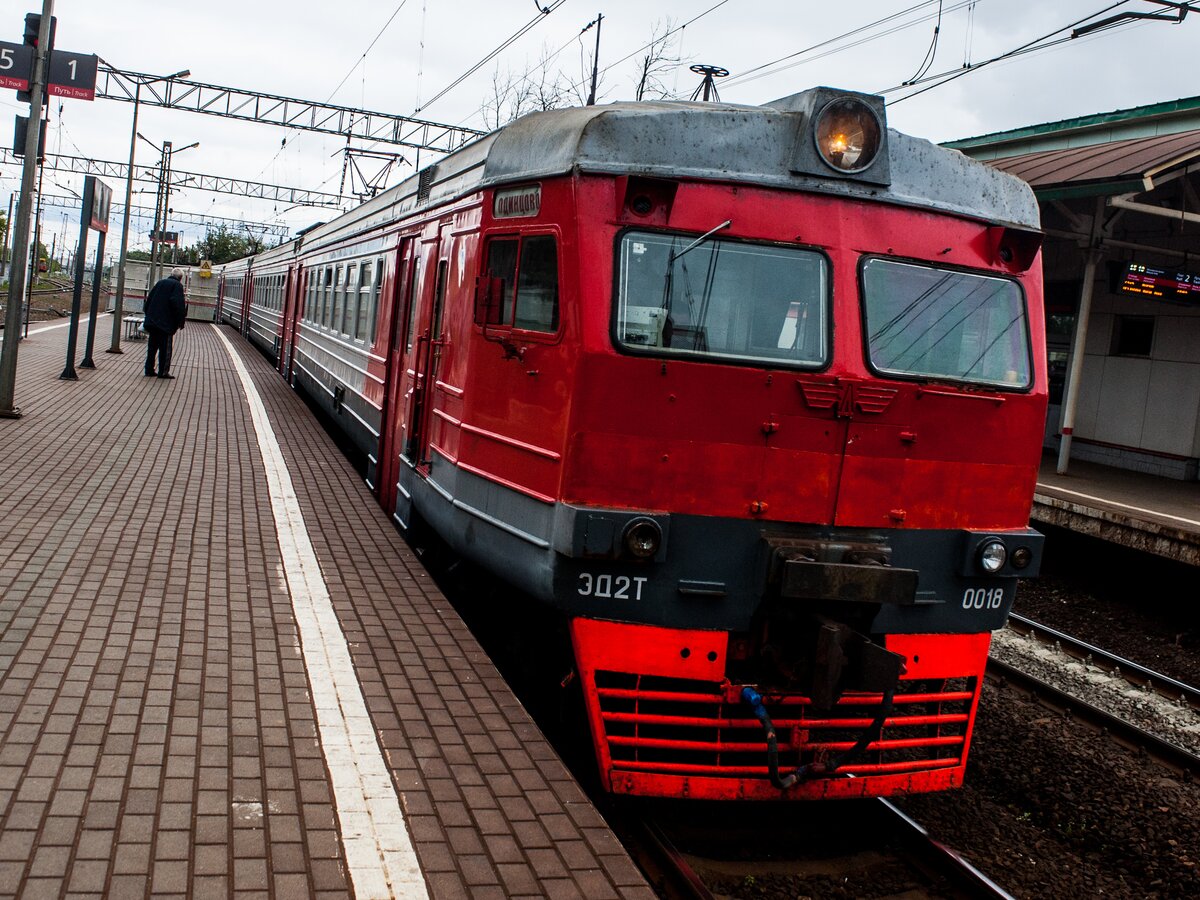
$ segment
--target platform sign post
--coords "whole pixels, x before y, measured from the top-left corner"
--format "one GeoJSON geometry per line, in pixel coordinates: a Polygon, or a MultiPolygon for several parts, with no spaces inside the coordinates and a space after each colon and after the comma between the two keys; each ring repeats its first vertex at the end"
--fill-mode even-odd
{"type": "MultiPolygon", "coordinates": [[[[0,418],[18,418],[21,414],[14,402],[17,354],[21,313],[21,299],[24,294],[29,247],[29,224],[35,175],[39,129],[27,129],[26,153],[22,175],[17,214],[13,234],[13,261],[4,324],[5,337],[0,352],[0,418]]],[[[32,76],[30,80],[30,122],[40,122],[41,116],[54,0],[43,0],[43,9],[39,27],[38,47],[34,53],[32,76]]]]}
{"type": "Polygon", "coordinates": [[[91,197],[90,206],[86,202],[82,211],[83,216],[88,218],[90,228],[98,231],[98,238],[90,307],[90,314],[85,345],[84,359],[79,363],[82,368],[96,368],[93,358],[93,351],[104,255],[112,193],[111,188],[92,176],[86,176],[84,197],[91,197]]]}
{"type": "Polygon", "coordinates": [[[87,241],[91,223],[88,211],[92,208],[95,179],[89,176],[85,181],[85,186],[81,212],[80,233],[75,264],[75,275],[69,326],[65,368],[59,378],[63,380],[78,380],[74,361],[78,340],[78,327],[81,308],[82,290],[86,264],[87,241]]]}

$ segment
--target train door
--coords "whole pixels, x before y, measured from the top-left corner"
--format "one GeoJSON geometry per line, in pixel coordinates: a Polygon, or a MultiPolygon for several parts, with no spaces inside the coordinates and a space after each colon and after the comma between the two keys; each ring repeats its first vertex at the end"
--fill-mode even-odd
{"type": "Polygon", "coordinates": [[[442,233],[450,228],[448,224],[440,227],[437,238],[427,243],[422,256],[425,263],[422,268],[417,296],[418,309],[416,315],[419,332],[413,355],[413,386],[408,419],[409,429],[405,446],[405,457],[420,470],[428,473],[430,459],[430,431],[434,393],[440,361],[445,345],[443,337],[443,316],[447,282],[449,260],[442,257],[449,245],[442,233]]]}
{"type": "Polygon", "coordinates": [[[249,336],[250,306],[253,295],[253,274],[248,268],[242,283],[241,314],[241,319],[239,323],[239,331],[245,337],[249,336]]]}
{"type": "Polygon", "coordinates": [[[278,360],[279,370],[287,381],[291,383],[291,364],[299,319],[303,314],[303,299],[307,282],[308,274],[303,268],[298,266],[288,272],[287,288],[283,313],[281,345],[278,360]]]}
{"type": "Polygon", "coordinates": [[[411,237],[402,240],[396,259],[390,304],[390,330],[384,388],[383,412],[379,448],[380,471],[376,490],[382,506],[389,513],[396,509],[396,496],[400,470],[400,456],[403,445],[404,411],[404,387],[410,382],[405,376],[413,340],[411,320],[415,307],[414,289],[419,258],[416,249],[416,241],[411,237]]]}

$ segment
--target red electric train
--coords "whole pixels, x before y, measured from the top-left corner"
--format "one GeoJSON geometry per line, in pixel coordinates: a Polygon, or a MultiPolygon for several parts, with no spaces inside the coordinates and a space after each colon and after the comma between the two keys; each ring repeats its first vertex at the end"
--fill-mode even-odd
{"type": "Polygon", "coordinates": [[[882,98],[818,87],[759,107],[712,103],[625,103],[531,114],[457,151],[359,208],[272,250],[222,268],[219,316],[261,347],[291,383],[317,400],[369,458],[367,480],[402,529],[425,523],[459,553],[521,588],[567,619],[602,781],[614,793],[717,799],[831,798],[938,790],[961,785],[992,631],[1004,623],[1019,578],[1037,572],[1043,539],[1028,527],[1047,400],[1038,208],[1026,184],[950,150],[887,129],[882,98]]]}

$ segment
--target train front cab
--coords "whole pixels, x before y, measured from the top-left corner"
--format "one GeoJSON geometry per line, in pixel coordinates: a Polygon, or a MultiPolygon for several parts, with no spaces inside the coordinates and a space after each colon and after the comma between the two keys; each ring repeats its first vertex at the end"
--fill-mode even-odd
{"type": "Polygon", "coordinates": [[[605,286],[589,329],[606,337],[615,351],[589,353],[580,365],[564,500],[582,500],[570,520],[570,557],[556,571],[556,595],[572,598],[574,648],[603,779],[613,792],[705,798],[827,798],[937,790],[961,785],[991,636],[1011,607],[1018,575],[1036,572],[1042,538],[1027,527],[1046,401],[1037,236],[1028,231],[909,207],[755,187],[583,178],[580,205],[622,210],[615,228],[580,242],[581,282],[605,286]]]}

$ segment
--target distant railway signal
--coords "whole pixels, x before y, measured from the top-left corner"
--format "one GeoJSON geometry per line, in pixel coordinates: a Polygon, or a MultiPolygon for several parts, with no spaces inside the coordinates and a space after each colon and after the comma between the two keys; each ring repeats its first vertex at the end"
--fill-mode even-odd
{"type": "MultiPolygon", "coordinates": [[[[27,13],[24,22],[23,44],[28,53],[28,62],[24,69],[25,79],[25,84],[23,88],[18,88],[17,99],[21,102],[30,103],[29,82],[32,77],[32,71],[34,55],[39,45],[39,38],[42,16],[38,13],[27,13]]],[[[49,34],[47,45],[49,50],[53,51],[57,21],[57,17],[51,16],[49,34]]]]}

